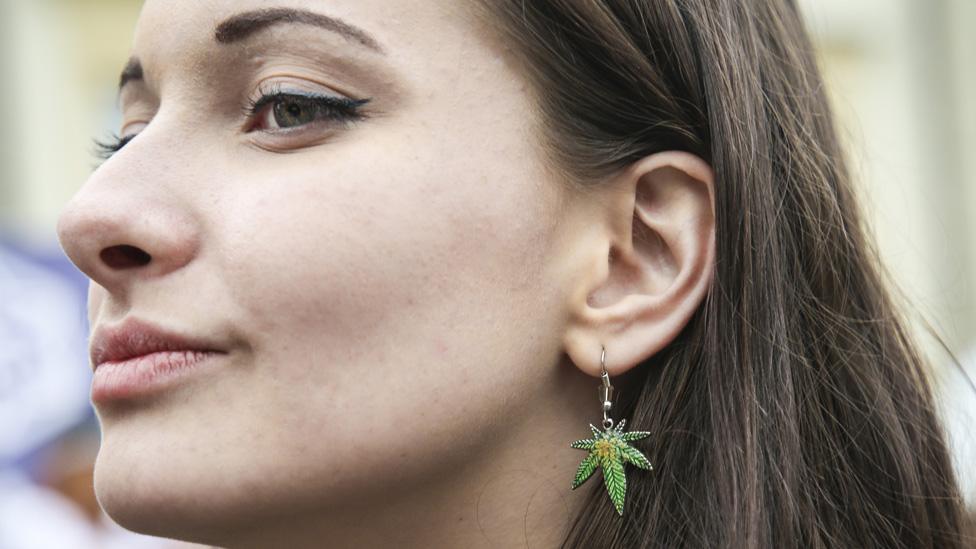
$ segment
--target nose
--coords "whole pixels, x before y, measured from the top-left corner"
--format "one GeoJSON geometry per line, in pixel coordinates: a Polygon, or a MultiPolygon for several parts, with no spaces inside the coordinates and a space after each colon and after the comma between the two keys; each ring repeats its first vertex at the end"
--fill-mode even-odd
{"type": "Polygon", "coordinates": [[[122,292],[136,280],[162,276],[182,268],[192,261],[199,249],[200,237],[197,226],[187,206],[158,189],[152,191],[135,189],[128,191],[103,180],[89,180],[60,213],[57,225],[58,239],[67,256],[86,275],[111,293],[122,292]]]}

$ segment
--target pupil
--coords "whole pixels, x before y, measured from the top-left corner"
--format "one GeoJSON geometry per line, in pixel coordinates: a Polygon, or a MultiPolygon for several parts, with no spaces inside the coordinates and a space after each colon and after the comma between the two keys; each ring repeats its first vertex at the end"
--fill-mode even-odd
{"type": "Polygon", "coordinates": [[[284,128],[299,126],[307,123],[314,119],[314,111],[306,109],[301,102],[292,100],[287,102],[279,102],[274,105],[273,109],[275,120],[279,127],[284,128]]]}

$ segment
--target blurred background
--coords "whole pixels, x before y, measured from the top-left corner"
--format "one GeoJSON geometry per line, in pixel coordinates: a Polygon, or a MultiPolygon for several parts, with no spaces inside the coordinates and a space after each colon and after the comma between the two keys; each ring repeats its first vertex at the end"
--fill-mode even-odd
{"type": "MultiPolygon", "coordinates": [[[[64,257],[55,238],[56,215],[97,164],[92,142],[120,129],[115,100],[118,75],[126,60],[140,0],[0,0],[0,159],[0,549],[119,547],[189,547],[124,531],[100,512],[91,489],[91,470],[100,436],[88,399],[90,379],[87,356],[85,301],[87,282],[64,257]]],[[[968,499],[976,507],[976,393],[925,328],[927,323],[939,332],[972,378],[976,376],[976,91],[976,0],[807,0],[801,2],[814,37],[863,201],[886,264],[915,310],[911,313],[919,340],[932,359],[941,408],[968,499]]]]}

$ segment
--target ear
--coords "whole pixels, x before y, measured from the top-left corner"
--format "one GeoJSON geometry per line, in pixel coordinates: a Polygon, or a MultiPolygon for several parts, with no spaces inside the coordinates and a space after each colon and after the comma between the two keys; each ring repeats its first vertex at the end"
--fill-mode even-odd
{"type": "Polygon", "coordinates": [[[679,334],[706,295],[714,269],[715,242],[714,175],[708,164],[694,154],[678,151],[666,151],[647,156],[629,166],[607,186],[607,200],[591,200],[594,207],[587,209],[586,227],[593,227],[579,243],[583,248],[573,255],[581,261],[571,293],[564,346],[573,363],[592,376],[600,376],[601,345],[606,348],[606,367],[610,376],[622,374],[663,348],[679,334]]]}

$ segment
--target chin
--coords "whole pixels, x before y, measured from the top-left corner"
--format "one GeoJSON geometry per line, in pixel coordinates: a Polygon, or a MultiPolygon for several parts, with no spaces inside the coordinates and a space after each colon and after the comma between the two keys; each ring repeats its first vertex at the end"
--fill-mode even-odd
{"type": "Polygon", "coordinates": [[[181,466],[180,460],[164,454],[143,458],[136,452],[103,446],[96,459],[94,471],[94,489],[99,505],[112,520],[127,530],[141,534],[204,544],[217,544],[231,526],[228,519],[237,515],[237,521],[242,520],[239,511],[228,507],[232,500],[221,497],[221,490],[212,482],[200,482],[207,475],[199,475],[181,466]]]}

